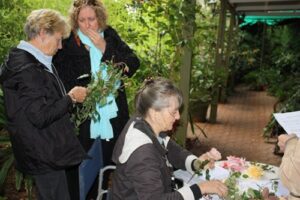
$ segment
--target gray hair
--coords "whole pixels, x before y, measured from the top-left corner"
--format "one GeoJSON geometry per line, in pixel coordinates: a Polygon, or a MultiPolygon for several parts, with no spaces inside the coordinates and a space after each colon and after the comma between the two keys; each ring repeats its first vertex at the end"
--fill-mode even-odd
{"type": "Polygon", "coordinates": [[[151,108],[158,111],[169,106],[169,98],[172,97],[176,97],[180,106],[182,105],[183,99],[181,91],[173,84],[170,80],[162,78],[158,78],[154,79],[147,79],[144,83],[144,84],[137,93],[135,97],[135,104],[136,114],[144,118],[147,114],[149,109],[151,108]]]}
{"type": "Polygon", "coordinates": [[[27,18],[26,22],[24,26],[24,31],[26,35],[28,40],[30,40],[36,37],[43,30],[47,33],[51,35],[55,32],[61,32],[65,38],[66,37],[67,37],[69,33],[69,27],[64,17],[57,11],[50,9],[38,9],[40,10],[35,10],[31,12],[27,18]]]}

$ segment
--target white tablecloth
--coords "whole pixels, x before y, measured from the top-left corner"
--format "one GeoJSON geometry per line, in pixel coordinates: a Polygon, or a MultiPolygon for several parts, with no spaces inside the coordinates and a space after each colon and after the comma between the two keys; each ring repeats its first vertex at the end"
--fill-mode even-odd
{"type": "MultiPolygon", "coordinates": [[[[278,167],[270,165],[272,168],[271,170],[265,171],[263,176],[258,180],[250,178],[239,178],[238,182],[240,191],[242,192],[247,190],[249,188],[257,189],[257,190],[263,187],[268,187],[270,192],[274,192],[277,196],[287,196],[288,194],[288,190],[284,187],[279,179],[278,168],[278,167]],[[274,181],[278,181],[278,187],[276,191],[275,190],[274,185],[274,181]]],[[[195,175],[191,180],[192,174],[187,171],[179,170],[178,170],[174,172],[175,177],[183,180],[185,184],[187,184],[191,185],[197,183],[199,183],[205,181],[205,173],[201,176],[195,175]]],[[[214,179],[223,180],[227,179],[229,177],[230,171],[221,167],[222,160],[221,162],[216,162],[216,164],[215,168],[210,170],[209,175],[210,173],[210,180],[214,179]]],[[[218,196],[216,195],[211,195],[213,200],[219,200],[218,196]]]]}

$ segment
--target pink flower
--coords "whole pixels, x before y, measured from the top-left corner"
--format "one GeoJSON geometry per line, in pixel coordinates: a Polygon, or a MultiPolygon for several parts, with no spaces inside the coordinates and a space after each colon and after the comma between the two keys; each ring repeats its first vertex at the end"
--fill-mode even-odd
{"type": "Polygon", "coordinates": [[[222,167],[226,169],[230,169],[229,170],[241,172],[241,171],[245,170],[246,166],[246,162],[245,158],[243,158],[232,156],[228,156],[227,159],[227,161],[222,162],[221,167],[222,167]]]}

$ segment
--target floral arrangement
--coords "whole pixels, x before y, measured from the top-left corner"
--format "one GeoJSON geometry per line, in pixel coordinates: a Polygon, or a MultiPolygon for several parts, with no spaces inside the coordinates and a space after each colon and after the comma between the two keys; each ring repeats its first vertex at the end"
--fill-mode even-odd
{"type": "MultiPolygon", "coordinates": [[[[242,158],[234,156],[228,156],[226,161],[220,161],[219,166],[229,170],[229,176],[224,180],[223,180],[225,184],[228,188],[228,195],[222,199],[229,200],[267,200],[265,199],[272,200],[281,200],[281,198],[275,196],[275,193],[270,193],[268,187],[264,186],[260,186],[257,184],[258,187],[254,188],[249,188],[245,190],[239,187],[239,182],[248,179],[253,179],[258,180],[262,178],[266,171],[274,173],[273,167],[268,165],[254,162],[247,162],[245,158],[242,158]]],[[[278,183],[279,183],[277,179],[270,179],[269,187],[271,187],[272,191],[276,192],[278,189],[278,183]]],[[[208,180],[210,179],[209,170],[205,170],[205,179],[208,180]]],[[[215,199],[210,195],[206,195],[203,199],[215,199]]],[[[202,175],[203,171],[199,174],[202,175]]]]}
{"type": "MultiPolygon", "coordinates": [[[[238,179],[244,178],[242,179],[252,178],[258,180],[263,176],[265,171],[275,172],[270,165],[257,163],[253,162],[247,163],[245,158],[241,158],[233,156],[228,156],[226,161],[221,163],[221,167],[230,170],[230,174],[228,178],[224,182],[228,188],[228,195],[224,198],[227,200],[264,200],[266,197],[266,192],[268,196],[274,197],[274,199],[278,199],[273,193],[269,194],[268,188],[261,188],[257,189],[249,188],[248,190],[241,192],[238,186],[238,179]]],[[[277,192],[278,186],[278,181],[273,179],[272,184],[272,189],[277,192]]]]}
{"type": "Polygon", "coordinates": [[[117,95],[117,90],[120,89],[118,86],[120,82],[123,79],[122,74],[122,70],[120,70],[120,63],[114,63],[111,61],[100,64],[100,69],[95,76],[92,76],[91,81],[87,86],[88,94],[84,102],[75,106],[74,111],[71,118],[75,125],[77,132],[78,132],[80,126],[85,120],[89,118],[96,119],[100,119],[100,115],[96,109],[96,104],[104,105],[108,103],[106,97],[110,94],[117,95]],[[106,67],[107,76],[103,79],[102,71],[101,69],[106,67]]]}
{"type": "Polygon", "coordinates": [[[230,171],[239,172],[243,171],[245,170],[247,166],[246,160],[247,159],[238,157],[232,156],[228,156],[227,159],[227,161],[222,162],[221,167],[226,168],[224,169],[229,169],[230,171]]]}

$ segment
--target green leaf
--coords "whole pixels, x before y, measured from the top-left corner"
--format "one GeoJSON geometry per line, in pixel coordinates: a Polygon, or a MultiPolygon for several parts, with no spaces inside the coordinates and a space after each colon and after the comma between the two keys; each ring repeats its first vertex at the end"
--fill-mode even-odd
{"type": "Polygon", "coordinates": [[[208,180],[210,180],[210,176],[211,178],[209,171],[209,169],[206,169],[205,175],[205,179],[208,180]]]}
{"type": "Polygon", "coordinates": [[[23,174],[17,170],[15,172],[15,182],[16,188],[19,192],[20,188],[21,190],[22,182],[24,178],[23,174]]]}
{"type": "Polygon", "coordinates": [[[250,177],[246,174],[243,174],[242,177],[244,178],[248,178],[250,177]]]}
{"type": "Polygon", "coordinates": [[[113,60],[105,63],[100,63],[100,70],[91,78],[91,82],[88,84],[87,88],[89,92],[85,100],[82,104],[75,107],[75,112],[73,113],[71,118],[76,126],[76,130],[79,130],[79,126],[86,120],[90,118],[94,120],[99,121],[101,117],[96,108],[97,103],[100,107],[113,102],[107,102],[107,97],[110,95],[116,96],[118,88],[117,85],[119,83],[124,79],[122,76],[122,71],[119,67],[126,65],[123,63],[113,63],[113,60]],[[107,74],[104,81],[102,77],[102,70],[105,66],[107,74]]]}
{"type": "Polygon", "coordinates": [[[8,174],[8,172],[12,165],[14,160],[14,157],[12,153],[7,160],[3,163],[0,171],[0,189],[2,189],[3,185],[8,174]]]}

